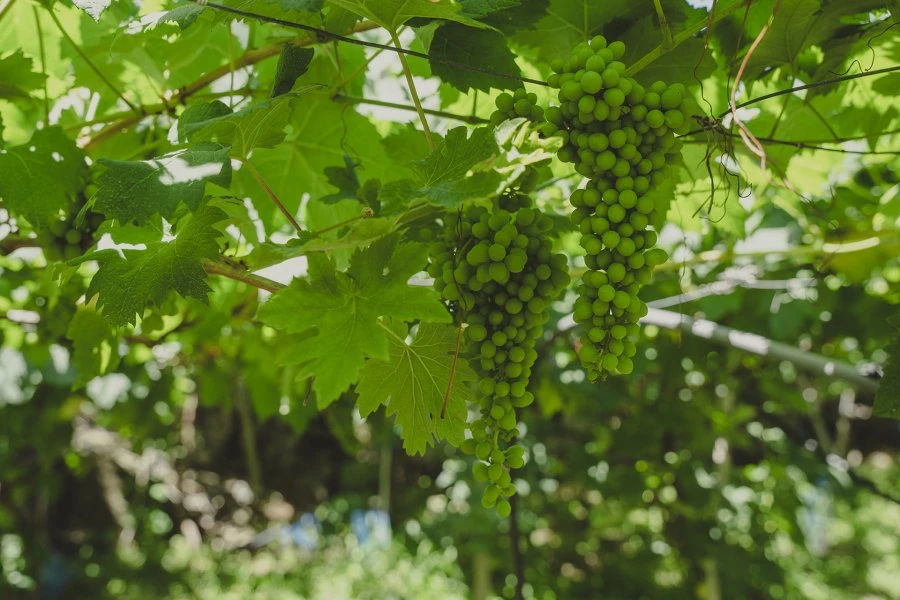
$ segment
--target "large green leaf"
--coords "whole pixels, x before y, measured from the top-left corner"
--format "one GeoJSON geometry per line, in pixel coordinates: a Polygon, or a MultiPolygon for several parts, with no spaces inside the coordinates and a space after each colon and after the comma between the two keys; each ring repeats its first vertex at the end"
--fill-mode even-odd
{"type": "Polygon", "coordinates": [[[206,282],[206,273],[202,265],[203,259],[211,259],[218,255],[217,238],[222,234],[214,227],[227,216],[218,208],[205,205],[183,222],[173,239],[147,244],[146,250],[102,250],[85,256],[81,260],[96,260],[101,266],[90,282],[88,298],[98,295],[97,304],[105,318],[115,327],[135,322],[135,317],[143,313],[144,309],[163,301],[172,290],[185,297],[191,297],[204,301],[210,289],[206,282]]]}
{"type": "Polygon", "coordinates": [[[457,445],[462,441],[467,410],[466,403],[471,397],[476,376],[464,358],[457,356],[458,329],[454,326],[425,324],[420,325],[412,342],[407,344],[407,327],[401,323],[392,323],[387,329],[389,333],[390,354],[387,360],[370,359],[363,368],[356,388],[360,413],[364,417],[386,404],[388,416],[395,416],[395,421],[400,427],[405,449],[408,454],[424,454],[428,446],[433,445],[435,439],[445,438],[457,445]],[[441,416],[445,396],[447,397],[446,414],[441,416]]]}
{"type": "Polygon", "coordinates": [[[226,188],[230,185],[232,172],[228,147],[208,142],[201,142],[189,148],[177,151],[146,161],[119,161],[102,159],[98,162],[105,168],[97,179],[99,188],[95,197],[94,209],[121,222],[144,222],[154,215],[159,214],[167,218],[171,217],[182,203],[190,209],[196,211],[204,196],[206,183],[210,182],[226,188]]]}
{"type": "Polygon", "coordinates": [[[309,277],[295,280],[288,288],[275,294],[259,311],[259,319],[281,332],[300,333],[315,327],[316,335],[298,345],[292,355],[292,362],[303,365],[302,371],[316,376],[314,387],[319,405],[323,407],[336,400],[357,378],[366,358],[389,359],[388,333],[380,318],[387,317],[408,321],[448,322],[451,318],[433,289],[408,286],[407,279],[423,268],[425,261],[424,247],[417,244],[398,244],[396,238],[385,238],[354,254],[347,272],[338,272],[333,262],[326,255],[309,256],[309,277]]]}

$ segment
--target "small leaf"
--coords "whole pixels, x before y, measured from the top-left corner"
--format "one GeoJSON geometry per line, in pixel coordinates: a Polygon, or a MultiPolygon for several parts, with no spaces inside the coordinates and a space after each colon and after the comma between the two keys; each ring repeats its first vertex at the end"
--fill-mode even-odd
{"type": "Polygon", "coordinates": [[[435,438],[449,438],[456,446],[462,441],[467,411],[466,404],[471,398],[476,375],[463,357],[455,358],[458,332],[457,326],[421,324],[412,343],[406,343],[407,327],[401,323],[393,323],[387,327],[389,331],[390,354],[387,360],[370,359],[363,368],[356,388],[360,413],[365,418],[383,404],[387,406],[386,415],[396,417],[407,454],[424,454],[428,446],[433,445],[435,438]],[[446,415],[441,416],[445,396],[449,391],[446,415]]]}
{"type": "Polygon", "coordinates": [[[206,183],[210,182],[226,188],[230,185],[232,171],[227,147],[212,143],[199,143],[189,148],[180,150],[146,161],[118,161],[102,159],[98,162],[106,168],[97,179],[99,188],[95,197],[94,209],[121,222],[136,221],[142,223],[157,213],[167,218],[172,216],[182,202],[191,210],[196,210],[204,197],[206,183]]]}
{"type": "Polygon", "coordinates": [[[296,46],[290,43],[286,43],[281,52],[276,70],[272,96],[277,97],[290,92],[298,77],[306,73],[315,54],[314,49],[296,46]]]}

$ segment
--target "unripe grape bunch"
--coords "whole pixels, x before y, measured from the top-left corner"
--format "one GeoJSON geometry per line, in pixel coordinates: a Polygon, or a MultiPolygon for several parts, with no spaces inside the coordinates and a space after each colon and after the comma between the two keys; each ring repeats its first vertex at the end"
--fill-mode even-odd
{"type": "Polygon", "coordinates": [[[511,509],[507,498],[516,492],[508,469],[524,466],[524,448],[518,445],[506,446],[517,437],[516,409],[530,405],[535,398],[527,389],[532,367],[537,357],[535,345],[549,316],[550,304],[570,283],[566,255],[552,253],[549,233],[552,228],[551,219],[532,206],[530,198],[519,192],[509,192],[494,201],[491,209],[471,205],[453,216],[431,246],[429,272],[435,279],[435,286],[465,327],[463,331],[464,351],[479,377],[480,416],[469,425],[471,436],[463,445],[463,450],[477,457],[472,473],[477,480],[489,482],[481,501],[486,508],[495,507],[500,516],[507,517],[511,509]]]}
{"type": "Polygon", "coordinates": [[[523,87],[515,90],[513,94],[505,92],[498,95],[495,101],[496,110],[491,114],[490,119],[491,124],[495,126],[506,120],[520,117],[528,119],[536,123],[543,121],[543,109],[537,105],[537,95],[533,93],[527,93],[523,87]]]}
{"type": "Polygon", "coordinates": [[[48,260],[53,261],[70,260],[80,256],[95,243],[94,234],[103,222],[103,215],[96,213],[90,213],[80,221],[78,217],[78,208],[73,208],[68,214],[56,220],[52,221],[39,237],[42,242],[41,246],[48,260]]]}
{"type": "Polygon", "coordinates": [[[669,176],[669,168],[679,155],[680,145],[674,135],[686,132],[693,102],[682,84],[669,85],[658,81],[647,88],[626,75],[626,65],[620,61],[626,48],[619,40],[608,44],[603,36],[597,36],[575,47],[568,59],[554,61],[548,83],[559,92],[560,105],[548,108],[544,114],[547,122],[539,128],[544,135],[562,137],[564,144],[558,153],[558,159],[575,165],[576,171],[588,179],[586,186],[571,193],[572,221],[581,233],[586,265],[573,318],[586,329],[579,358],[593,380],[612,374],[628,374],[633,370],[634,342],[639,319],[647,314],[647,306],[637,297],[641,287],[649,281],[653,268],[667,260],[666,252],[655,247],[658,234],[649,227],[660,227],[666,209],[651,192],[669,176]]]}

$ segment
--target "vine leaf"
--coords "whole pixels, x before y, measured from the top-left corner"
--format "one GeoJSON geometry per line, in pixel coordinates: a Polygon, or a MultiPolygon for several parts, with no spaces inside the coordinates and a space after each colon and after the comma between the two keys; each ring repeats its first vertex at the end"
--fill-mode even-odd
{"type": "Polygon", "coordinates": [[[315,327],[315,336],[296,345],[289,354],[291,364],[304,364],[300,372],[317,376],[313,385],[319,406],[323,408],[332,403],[355,381],[367,357],[388,360],[390,355],[387,332],[380,326],[380,317],[389,317],[406,321],[450,322],[450,317],[436,292],[429,288],[408,286],[407,279],[424,267],[425,257],[424,247],[419,244],[398,244],[396,235],[377,241],[367,249],[354,252],[347,272],[337,271],[334,263],[328,256],[317,254],[309,256],[309,277],[295,280],[288,288],[277,293],[260,308],[258,317],[265,323],[285,333],[300,333],[315,327]]]}
{"type": "Polygon", "coordinates": [[[405,206],[414,200],[420,199],[452,209],[462,202],[493,195],[502,181],[502,175],[493,169],[475,170],[479,163],[487,163],[498,157],[498,147],[491,130],[487,128],[480,128],[473,131],[469,138],[465,126],[449,130],[446,137],[428,157],[411,165],[415,179],[386,184],[380,198],[405,206]]]}
{"type": "Polygon", "coordinates": [[[102,159],[98,162],[106,168],[97,179],[98,189],[94,202],[94,209],[121,222],[137,221],[142,224],[156,214],[168,218],[174,215],[182,201],[191,211],[195,211],[203,200],[206,183],[210,182],[225,188],[230,186],[232,173],[228,147],[206,142],[145,161],[119,161],[102,159]]]}
{"type": "Polygon", "coordinates": [[[109,322],[97,311],[88,307],[80,307],[76,312],[67,329],[66,337],[73,342],[74,348],[72,362],[76,370],[75,386],[80,387],[96,376],[103,375],[117,366],[119,358],[117,347],[118,337],[110,326],[109,322]]]}
{"type": "Polygon", "coordinates": [[[145,250],[103,250],[91,253],[77,260],[75,264],[89,260],[97,260],[99,269],[90,282],[87,297],[98,296],[97,303],[103,315],[113,327],[134,323],[136,315],[142,314],[147,307],[162,302],[172,289],[185,297],[193,297],[205,302],[210,289],[206,282],[206,273],[202,265],[203,259],[212,259],[218,255],[218,238],[221,234],[214,226],[226,218],[226,214],[218,208],[205,205],[183,221],[174,239],[148,243],[145,250]]]}
{"type": "Polygon", "coordinates": [[[31,100],[30,92],[38,89],[43,85],[46,75],[33,71],[33,61],[31,57],[26,57],[21,49],[0,58],[0,99],[19,100],[31,100]]]}
{"type": "Polygon", "coordinates": [[[442,19],[457,22],[471,27],[484,28],[488,26],[467,16],[459,11],[458,7],[447,2],[434,3],[428,0],[328,0],[329,4],[345,9],[361,17],[371,20],[391,32],[396,33],[399,28],[410,19],[419,17],[423,18],[442,19]]]}
{"type": "MultiPolygon", "coordinates": [[[[885,364],[882,378],[875,396],[873,411],[876,416],[900,419],[900,333],[898,333],[886,349],[889,357],[885,364]]],[[[890,322],[900,329],[900,317],[894,317],[890,322]]]]}
{"type": "Polygon", "coordinates": [[[15,216],[23,217],[37,228],[45,227],[51,222],[59,219],[60,213],[68,208],[72,199],[80,189],[87,170],[84,154],[59,128],[55,127],[37,131],[28,143],[0,152],[0,195],[5,207],[15,216]]]}
{"type": "Polygon", "coordinates": [[[191,114],[188,120],[179,122],[179,131],[192,141],[211,140],[231,147],[233,155],[244,158],[255,148],[273,148],[285,140],[286,134],[285,129],[291,117],[293,101],[303,92],[316,86],[307,86],[306,88],[282,95],[263,102],[257,103],[234,113],[221,114],[221,102],[213,104],[205,109],[211,117],[201,120],[196,112],[191,114]]]}
{"type": "Polygon", "coordinates": [[[435,439],[447,439],[456,446],[462,442],[467,411],[466,404],[471,397],[472,386],[476,380],[475,373],[464,359],[458,358],[454,367],[457,332],[456,326],[425,324],[420,325],[412,343],[406,343],[407,327],[402,323],[393,322],[384,327],[390,331],[388,360],[370,359],[363,368],[356,388],[360,413],[364,418],[385,404],[387,416],[395,416],[408,454],[424,454],[429,445],[433,445],[435,439]],[[446,417],[440,417],[444,397],[449,392],[446,417]],[[450,387],[451,371],[453,379],[450,387]]]}
{"type": "Polygon", "coordinates": [[[449,23],[437,28],[430,46],[430,55],[437,60],[431,63],[432,72],[442,80],[465,93],[473,88],[488,92],[491,88],[504,89],[513,89],[522,85],[513,79],[502,78],[464,68],[448,65],[441,61],[450,61],[464,66],[481,67],[486,64],[491,65],[491,70],[512,75],[520,75],[521,71],[515,61],[515,57],[508,47],[505,37],[499,32],[487,30],[477,30],[454,23],[449,23]]]}

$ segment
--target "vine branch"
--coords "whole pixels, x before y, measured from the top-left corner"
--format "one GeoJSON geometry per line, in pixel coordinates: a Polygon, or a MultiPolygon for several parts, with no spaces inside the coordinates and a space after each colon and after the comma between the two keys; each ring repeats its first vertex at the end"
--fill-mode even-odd
{"type": "MultiPolygon", "coordinates": [[[[409,105],[374,99],[357,97],[340,94],[334,96],[334,100],[357,104],[364,104],[408,111],[416,111],[416,107],[409,105]]],[[[438,110],[423,108],[422,112],[427,115],[451,119],[470,124],[484,124],[489,123],[489,119],[487,119],[473,115],[462,115],[450,112],[438,110]]]]}
{"type": "Polygon", "coordinates": [[[229,262],[204,259],[202,265],[207,274],[223,276],[244,283],[273,294],[287,287],[283,284],[268,279],[254,274],[241,266],[229,262]]]}

